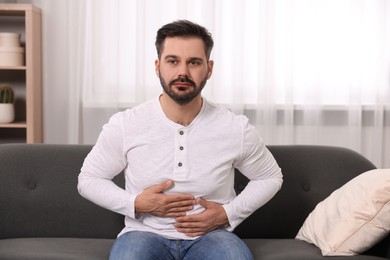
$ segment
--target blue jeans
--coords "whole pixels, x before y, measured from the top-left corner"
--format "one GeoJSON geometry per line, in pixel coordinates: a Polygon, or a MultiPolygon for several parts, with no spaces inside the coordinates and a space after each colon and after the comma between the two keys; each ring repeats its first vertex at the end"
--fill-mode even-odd
{"type": "Polygon", "coordinates": [[[183,240],[167,239],[159,235],[153,233],[136,231],[128,232],[123,234],[116,239],[110,253],[110,260],[154,260],[158,259],[165,260],[179,260],[183,259],[192,260],[199,260],[208,259],[213,260],[217,259],[230,260],[245,260],[253,259],[251,252],[244,242],[234,234],[228,231],[222,230],[215,230],[204,235],[194,240],[183,240]]]}

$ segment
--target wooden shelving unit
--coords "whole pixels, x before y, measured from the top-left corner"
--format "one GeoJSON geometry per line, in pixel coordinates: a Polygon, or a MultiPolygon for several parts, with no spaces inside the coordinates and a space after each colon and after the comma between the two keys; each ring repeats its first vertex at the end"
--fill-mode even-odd
{"type": "Polygon", "coordinates": [[[14,88],[16,97],[15,105],[16,113],[16,117],[15,122],[7,124],[0,124],[0,143],[20,142],[27,143],[43,143],[42,118],[42,41],[42,31],[41,10],[30,4],[4,4],[0,3],[0,32],[17,32],[22,34],[21,41],[22,45],[25,49],[25,66],[0,66],[0,83],[8,83],[14,88]]]}

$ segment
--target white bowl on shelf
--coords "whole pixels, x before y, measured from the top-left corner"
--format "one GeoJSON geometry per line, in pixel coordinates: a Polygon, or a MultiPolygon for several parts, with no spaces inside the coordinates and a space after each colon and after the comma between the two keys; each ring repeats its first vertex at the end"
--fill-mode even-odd
{"type": "Polygon", "coordinates": [[[20,33],[10,32],[0,32],[0,47],[20,47],[21,43],[20,44],[21,35],[20,33]]]}
{"type": "Polygon", "coordinates": [[[23,66],[24,64],[24,48],[22,47],[0,47],[0,66],[23,66]]]}

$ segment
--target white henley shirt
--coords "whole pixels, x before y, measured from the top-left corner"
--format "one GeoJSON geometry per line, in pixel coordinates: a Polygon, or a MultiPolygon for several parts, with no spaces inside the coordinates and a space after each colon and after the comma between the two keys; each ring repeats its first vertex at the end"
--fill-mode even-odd
{"type": "MultiPolygon", "coordinates": [[[[81,195],[96,204],[125,216],[125,226],[119,235],[129,231],[146,231],[156,233],[171,239],[194,239],[179,232],[174,228],[175,219],[158,217],[147,214],[135,214],[134,203],[136,196],[148,187],[170,179],[175,183],[165,194],[186,193],[219,203],[224,206],[230,226],[226,229],[232,230],[257,209],[269,201],[282,186],[282,173],[274,158],[265,146],[254,127],[248,123],[246,116],[236,115],[225,109],[209,103],[204,97],[201,111],[189,126],[185,127],[168,119],[162,110],[158,97],[135,107],[113,115],[103,129],[96,143],[84,161],[78,180],[78,190],[81,195]],[[250,181],[243,191],[237,196],[234,190],[234,168],[240,170],[250,181]],[[125,190],[119,187],[111,180],[123,170],[125,175],[125,190]]],[[[196,204],[194,209],[186,214],[200,213],[204,208],[196,204]]]]}

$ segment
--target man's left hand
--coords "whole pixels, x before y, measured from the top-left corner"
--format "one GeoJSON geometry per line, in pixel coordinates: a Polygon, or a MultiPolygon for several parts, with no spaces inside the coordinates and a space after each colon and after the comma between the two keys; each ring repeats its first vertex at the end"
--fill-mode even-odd
{"type": "Polygon", "coordinates": [[[190,237],[194,237],[203,235],[213,230],[223,227],[228,223],[228,219],[226,213],[224,209],[220,204],[200,198],[198,198],[197,203],[205,208],[205,210],[198,214],[188,215],[181,217],[177,217],[176,220],[175,226],[178,231],[181,232],[190,237]]]}

